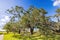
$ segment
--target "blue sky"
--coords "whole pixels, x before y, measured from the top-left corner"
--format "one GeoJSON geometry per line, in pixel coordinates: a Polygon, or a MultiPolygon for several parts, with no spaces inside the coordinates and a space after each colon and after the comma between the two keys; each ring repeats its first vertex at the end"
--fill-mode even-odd
{"type": "MultiPolygon", "coordinates": [[[[30,8],[28,7],[31,5],[33,5],[38,8],[43,8],[48,12],[47,16],[51,16],[55,14],[56,12],[55,11],[59,6],[60,8],[60,0],[0,0],[0,28],[2,28],[2,25],[3,27],[5,23],[6,25],[6,21],[7,23],[10,19],[9,20],[9,15],[6,14],[8,13],[5,13],[6,10],[11,8],[12,7],[17,6],[15,5],[20,6],[24,7],[24,9],[30,8]]],[[[54,20],[54,19],[53,18],[53,20],[54,20]]]]}

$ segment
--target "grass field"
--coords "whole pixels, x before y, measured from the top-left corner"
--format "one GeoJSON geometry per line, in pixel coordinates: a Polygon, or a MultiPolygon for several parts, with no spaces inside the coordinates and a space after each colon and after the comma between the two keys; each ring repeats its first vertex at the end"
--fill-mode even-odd
{"type": "Polygon", "coordinates": [[[4,36],[4,40],[60,40],[60,35],[58,35],[51,37],[47,37],[43,35],[38,35],[40,34],[36,33],[32,35],[25,35],[27,36],[20,35],[16,33],[14,37],[14,34],[12,33],[8,33],[10,34],[5,34],[4,36]]]}

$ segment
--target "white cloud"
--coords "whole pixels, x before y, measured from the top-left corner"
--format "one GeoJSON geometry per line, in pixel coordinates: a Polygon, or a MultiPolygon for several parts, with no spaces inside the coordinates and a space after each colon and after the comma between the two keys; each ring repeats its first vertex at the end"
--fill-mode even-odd
{"type": "Polygon", "coordinates": [[[6,20],[2,19],[1,18],[1,22],[4,22],[6,20]]]}
{"type": "Polygon", "coordinates": [[[52,21],[57,22],[58,22],[57,18],[51,18],[52,21]]]}
{"type": "Polygon", "coordinates": [[[57,6],[60,7],[60,0],[54,0],[53,5],[53,6],[57,6]]]}
{"type": "Polygon", "coordinates": [[[2,21],[0,22],[8,22],[10,20],[8,16],[6,16],[0,20],[2,21]]]}
{"type": "Polygon", "coordinates": [[[1,19],[0,22],[0,28],[4,28],[2,27],[10,20],[9,16],[3,16],[5,17],[1,19]]]}
{"type": "Polygon", "coordinates": [[[9,21],[10,18],[7,16],[5,16],[5,20],[8,21],[9,21]]]}

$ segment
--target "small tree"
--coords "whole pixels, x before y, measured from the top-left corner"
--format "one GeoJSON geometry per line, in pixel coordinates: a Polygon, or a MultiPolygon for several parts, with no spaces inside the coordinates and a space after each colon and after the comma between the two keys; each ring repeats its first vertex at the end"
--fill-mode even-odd
{"type": "Polygon", "coordinates": [[[7,25],[4,26],[4,29],[8,30],[7,31],[8,34],[12,29],[11,30],[12,27],[10,22],[9,22],[5,24],[7,25]]]}

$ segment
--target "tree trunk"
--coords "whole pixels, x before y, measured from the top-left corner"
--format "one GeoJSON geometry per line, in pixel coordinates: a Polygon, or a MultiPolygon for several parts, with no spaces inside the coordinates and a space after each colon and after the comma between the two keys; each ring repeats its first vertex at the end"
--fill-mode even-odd
{"type": "Polygon", "coordinates": [[[32,26],[30,29],[31,36],[33,34],[34,28],[32,26]]]}
{"type": "Polygon", "coordinates": [[[7,35],[9,33],[8,29],[7,31],[7,35]]]}
{"type": "Polygon", "coordinates": [[[20,34],[21,31],[20,28],[18,33],[20,34]]]}

